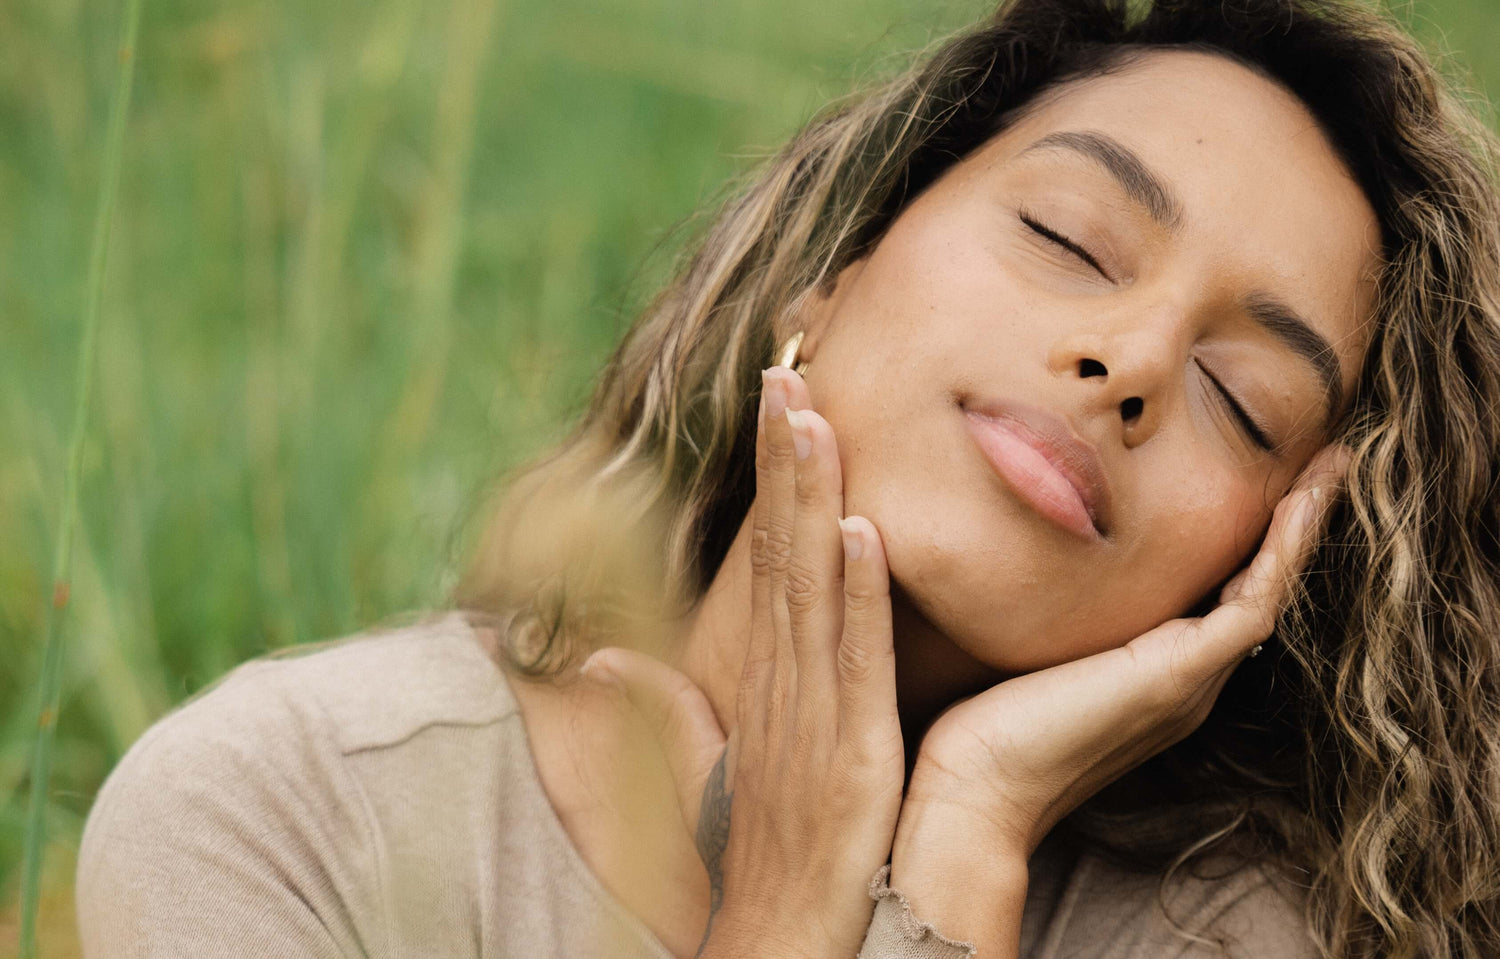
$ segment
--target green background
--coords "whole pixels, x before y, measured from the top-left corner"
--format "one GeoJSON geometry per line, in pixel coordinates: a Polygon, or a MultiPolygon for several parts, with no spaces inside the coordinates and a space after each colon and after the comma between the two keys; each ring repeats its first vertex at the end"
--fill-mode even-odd
{"type": "MultiPolygon", "coordinates": [[[[79,832],[97,786],[128,745],[161,713],[238,662],[280,646],[349,633],[393,614],[439,604],[455,573],[465,527],[493,478],[554,440],[582,406],[595,370],[729,179],[778,147],[821,103],[899,68],[908,52],[979,16],[989,5],[955,0],[530,0],[147,2],[123,160],[81,490],[62,715],[51,795],[43,955],[73,955],[70,877],[79,832]]],[[[122,7],[112,0],[0,1],[0,956],[13,951],[26,792],[50,572],[60,506],[88,252],[122,7]]],[[[1441,0],[1396,10],[1475,90],[1500,90],[1500,5],[1494,0],[1441,0]]]]}

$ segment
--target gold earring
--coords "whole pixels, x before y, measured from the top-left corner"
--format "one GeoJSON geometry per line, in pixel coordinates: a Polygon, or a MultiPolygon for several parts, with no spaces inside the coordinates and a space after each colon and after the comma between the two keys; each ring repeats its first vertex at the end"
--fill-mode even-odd
{"type": "Polygon", "coordinates": [[[779,365],[793,369],[799,375],[804,375],[808,365],[807,361],[798,362],[798,353],[806,331],[798,331],[788,339],[781,349],[779,365]]]}

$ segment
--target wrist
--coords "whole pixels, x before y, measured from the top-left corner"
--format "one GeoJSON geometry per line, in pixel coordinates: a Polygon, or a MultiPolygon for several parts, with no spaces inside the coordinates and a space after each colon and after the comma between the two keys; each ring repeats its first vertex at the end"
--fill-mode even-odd
{"type": "Polygon", "coordinates": [[[975,813],[972,805],[917,800],[904,803],[893,845],[889,886],[906,897],[915,915],[947,938],[976,943],[980,955],[1004,957],[1018,955],[1021,919],[1029,881],[1028,858],[1023,845],[996,824],[975,813]]]}
{"type": "MultiPolygon", "coordinates": [[[[701,950],[693,959],[841,959],[852,954],[850,945],[825,943],[822,937],[823,927],[804,909],[787,913],[772,903],[753,904],[740,900],[727,900],[714,916],[701,950]]],[[[867,917],[861,930],[869,924],[867,917]]]]}

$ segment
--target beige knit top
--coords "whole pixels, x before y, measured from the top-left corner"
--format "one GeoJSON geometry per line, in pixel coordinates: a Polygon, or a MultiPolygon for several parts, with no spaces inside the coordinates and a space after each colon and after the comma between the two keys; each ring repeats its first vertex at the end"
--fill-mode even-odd
{"type": "MultiPolygon", "coordinates": [[[[659,940],[604,889],[572,844],[541,786],[521,716],[507,680],[460,614],[448,614],[411,627],[367,634],[246,663],[155,724],[127,753],[99,792],[84,832],[75,888],[84,955],[93,959],[395,957],[642,957],[671,959],[659,940]]],[[[1174,921],[1200,941],[1174,933],[1157,900],[1158,878],[1125,873],[1092,856],[1063,853],[1046,844],[1033,860],[1021,952],[1031,958],[1314,957],[1295,897],[1256,868],[1214,880],[1187,880],[1170,887],[1165,903],[1174,921]]],[[[965,959],[974,951],[931,930],[884,881],[884,870],[871,883],[877,908],[859,959],[965,959]]]]}

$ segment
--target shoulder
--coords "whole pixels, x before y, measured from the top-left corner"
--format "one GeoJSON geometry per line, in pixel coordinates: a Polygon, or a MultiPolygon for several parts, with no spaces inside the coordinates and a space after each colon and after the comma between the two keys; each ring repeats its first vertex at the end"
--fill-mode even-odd
{"type": "Polygon", "coordinates": [[[358,932],[344,922],[380,871],[372,835],[370,783],[360,780],[354,759],[414,740],[431,729],[495,726],[516,712],[506,680],[460,615],[450,614],[408,626],[294,649],[244,663],[158,721],[128,750],[101,787],[85,827],[78,863],[77,896],[81,930],[86,943],[120,935],[177,954],[157,939],[182,925],[170,918],[196,906],[224,918],[245,915],[245,935],[272,934],[286,942],[329,939],[329,954],[345,954],[358,932]]]}
{"type": "Polygon", "coordinates": [[[1315,959],[1319,954],[1307,927],[1301,893],[1270,864],[1213,858],[1167,875],[1134,872],[1088,852],[1078,857],[1054,904],[1049,938],[1055,948],[1038,952],[1045,957],[1080,957],[1210,959],[1315,959]]]}
{"type": "Polygon", "coordinates": [[[517,707],[505,681],[461,615],[449,614],[397,629],[378,631],[283,650],[240,665],[157,721],[126,753],[101,788],[98,802],[113,801],[135,781],[150,780],[154,788],[184,789],[205,766],[216,771],[308,767],[359,751],[397,744],[432,726],[489,724],[510,716],[517,707]]]}
{"type": "Polygon", "coordinates": [[[182,749],[254,761],[280,761],[309,750],[346,753],[398,743],[431,725],[482,724],[502,719],[515,710],[515,703],[496,665],[487,656],[461,614],[431,617],[401,628],[367,632],[333,640],[291,647],[241,664],[156,722],[130,749],[110,777],[114,779],[166,752],[180,759],[182,749]]]}

